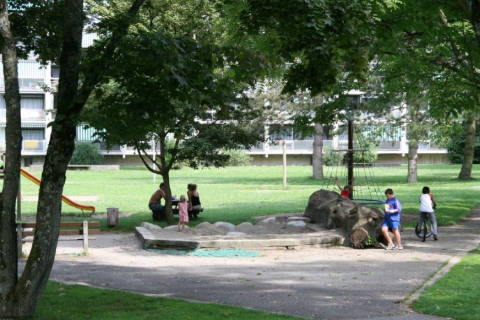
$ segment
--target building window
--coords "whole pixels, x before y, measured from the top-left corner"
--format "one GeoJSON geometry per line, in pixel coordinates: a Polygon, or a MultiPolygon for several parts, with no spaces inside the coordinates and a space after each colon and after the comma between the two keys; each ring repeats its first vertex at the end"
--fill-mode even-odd
{"type": "Polygon", "coordinates": [[[22,109],[37,109],[43,110],[44,108],[44,96],[42,95],[23,95],[22,94],[20,103],[22,109]]]}
{"type": "Polygon", "coordinates": [[[39,129],[22,129],[22,136],[24,141],[27,140],[44,140],[45,138],[45,133],[43,128],[39,129]]]}
{"type": "MultiPolygon", "coordinates": [[[[32,109],[43,110],[44,108],[44,96],[42,95],[21,95],[21,99],[20,104],[22,109],[32,109]]],[[[4,94],[1,94],[0,101],[0,109],[6,109],[6,105],[5,98],[4,94]]]]}
{"type": "Polygon", "coordinates": [[[53,66],[52,64],[51,69],[51,78],[54,79],[59,79],[60,67],[56,66],[53,66]]]}

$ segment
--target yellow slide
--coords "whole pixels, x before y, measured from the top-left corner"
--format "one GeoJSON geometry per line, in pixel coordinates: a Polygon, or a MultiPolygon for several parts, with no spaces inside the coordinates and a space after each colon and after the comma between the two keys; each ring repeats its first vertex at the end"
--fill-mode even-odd
{"type": "MultiPolygon", "coordinates": [[[[77,208],[81,210],[90,211],[93,213],[95,212],[95,207],[90,205],[83,205],[76,202],[63,195],[62,196],[62,201],[71,206],[77,208]]],[[[28,172],[21,168],[20,171],[21,174],[28,179],[38,185],[40,185],[41,182],[42,181],[28,172]]]]}

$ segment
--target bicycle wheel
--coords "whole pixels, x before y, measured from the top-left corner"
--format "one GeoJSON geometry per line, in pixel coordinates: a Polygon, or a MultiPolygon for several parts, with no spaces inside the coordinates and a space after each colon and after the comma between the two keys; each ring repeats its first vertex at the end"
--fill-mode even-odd
{"type": "Polygon", "coordinates": [[[420,226],[418,222],[415,228],[415,232],[418,237],[422,239],[422,243],[426,241],[424,240],[432,235],[431,230],[431,224],[427,216],[423,216],[420,223],[422,224],[420,226]]]}

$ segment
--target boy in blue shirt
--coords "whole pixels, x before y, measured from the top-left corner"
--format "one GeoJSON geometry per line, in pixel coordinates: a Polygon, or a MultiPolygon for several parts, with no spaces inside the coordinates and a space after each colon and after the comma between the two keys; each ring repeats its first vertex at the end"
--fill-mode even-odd
{"type": "Polygon", "coordinates": [[[399,228],[400,221],[401,205],[399,201],[395,197],[392,189],[388,188],[385,192],[387,198],[385,202],[385,212],[384,219],[382,225],[382,233],[388,242],[388,246],[384,249],[389,250],[397,249],[399,250],[403,250],[399,228]],[[390,228],[395,237],[397,244],[398,245],[394,245],[389,233],[390,228]]]}

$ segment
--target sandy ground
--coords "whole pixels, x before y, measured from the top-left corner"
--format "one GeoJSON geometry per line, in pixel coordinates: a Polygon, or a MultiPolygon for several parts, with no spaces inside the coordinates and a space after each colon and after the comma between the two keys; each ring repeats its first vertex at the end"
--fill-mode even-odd
{"type": "MultiPolygon", "coordinates": [[[[282,248],[258,250],[260,254],[256,257],[237,258],[184,256],[168,255],[143,249],[143,244],[131,233],[104,232],[91,241],[88,255],[82,255],[82,241],[61,241],[58,246],[56,259],[51,275],[52,280],[141,293],[151,295],[207,302],[214,302],[319,319],[339,319],[414,320],[441,319],[413,313],[408,305],[423,290],[444,274],[468,252],[480,246],[480,210],[472,210],[472,216],[457,225],[439,228],[439,241],[428,240],[422,243],[409,228],[402,233],[404,250],[387,251],[382,249],[357,250],[341,246],[327,248],[315,246],[296,247],[292,249],[282,248]]],[[[180,237],[186,236],[187,232],[167,231],[180,237]]],[[[21,272],[24,264],[23,260],[19,267],[21,272]]],[[[268,233],[264,232],[257,236],[263,237],[268,233]]]]}

